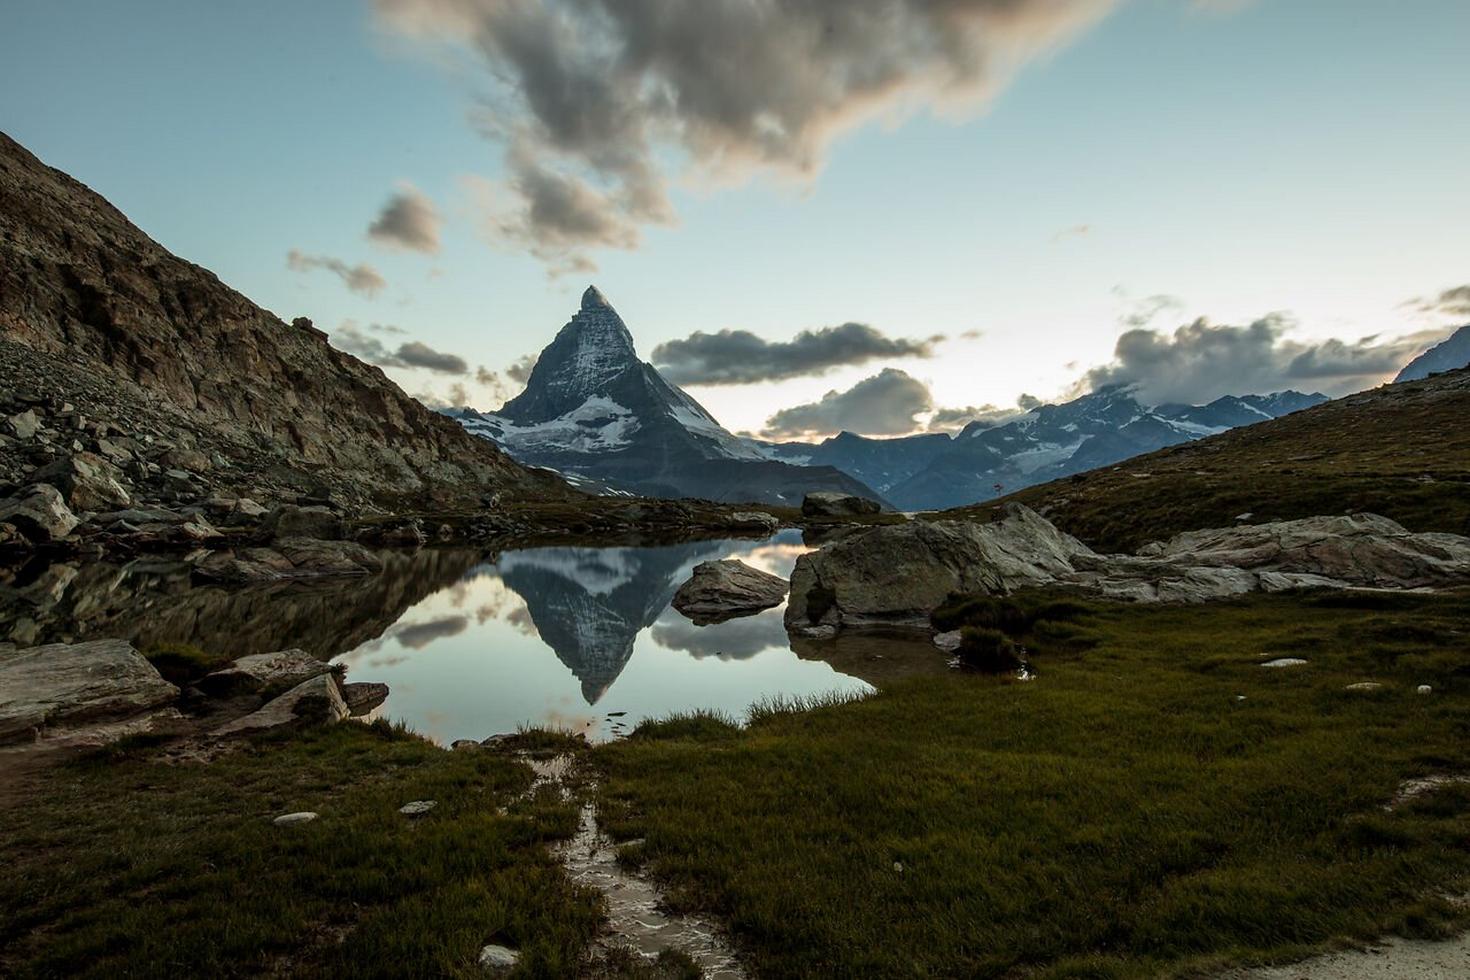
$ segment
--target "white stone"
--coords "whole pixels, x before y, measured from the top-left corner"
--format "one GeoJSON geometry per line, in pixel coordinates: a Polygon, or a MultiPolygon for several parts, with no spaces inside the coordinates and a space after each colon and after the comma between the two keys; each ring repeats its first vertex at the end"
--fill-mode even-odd
{"type": "Polygon", "coordinates": [[[1260,666],[1266,668],[1281,668],[1301,666],[1306,665],[1309,661],[1300,658],[1285,657],[1287,658],[1278,658],[1264,662],[1260,666]]]}
{"type": "Polygon", "coordinates": [[[512,969],[517,963],[520,954],[516,951],[502,945],[490,944],[482,948],[479,957],[479,965],[486,970],[499,971],[512,969]]]}
{"type": "Polygon", "coordinates": [[[426,814],[437,805],[437,801],[431,800],[419,800],[410,802],[399,808],[399,812],[408,816],[420,816],[426,814]]]}
{"type": "Polygon", "coordinates": [[[1383,685],[1378,682],[1356,682],[1345,687],[1345,690],[1356,692],[1369,692],[1382,689],[1383,685]]]}
{"type": "Polygon", "coordinates": [[[273,824],[280,826],[285,826],[313,821],[319,816],[316,812],[306,811],[301,811],[281,815],[273,819],[273,824]]]}
{"type": "Polygon", "coordinates": [[[1421,684],[1416,688],[1416,692],[1420,695],[1428,695],[1432,693],[1432,686],[1425,684],[1421,684]]]}

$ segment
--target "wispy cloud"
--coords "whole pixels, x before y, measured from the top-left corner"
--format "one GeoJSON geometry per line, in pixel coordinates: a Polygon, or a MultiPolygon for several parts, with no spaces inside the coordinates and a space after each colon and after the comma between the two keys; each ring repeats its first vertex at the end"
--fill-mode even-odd
{"type": "MultiPolygon", "coordinates": [[[[401,343],[394,349],[390,349],[379,339],[364,332],[352,321],[346,321],[330,334],[331,343],[338,349],[377,366],[404,368],[419,368],[437,373],[460,376],[469,374],[469,364],[460,356],[439,351],[419,341],[408,341],[401,343]]],[[[396,328],[373,325],[369,329],[378,332],[401,332],[396,328]]]]}
{"type": "Polygon", "coordinates": [[[675,383],[717,385],[744,384],[809,375],[820,375],[837,367],[859,365],[880,358],[932,356],[934,346],[945,338],[937,335],[922,339],[890,338],[869,325],[851,322],[839,326],[801,331],[791,341],[768,341],[748,331],[726,329],[713,334],[697,331],[686,338],[662,343],[654,349],[650,358],[667,378],[675,383]]]}
{"type": "Polygon", "coordinates": [[[328,256],[307,254],[293,248],[287,254],[287,265],[291,270],[304,273],[322,269],[337,275],[351,291],[373,299],[388,283],[375,268],[365,264],[350,265],[342,260],[328,256]]]}

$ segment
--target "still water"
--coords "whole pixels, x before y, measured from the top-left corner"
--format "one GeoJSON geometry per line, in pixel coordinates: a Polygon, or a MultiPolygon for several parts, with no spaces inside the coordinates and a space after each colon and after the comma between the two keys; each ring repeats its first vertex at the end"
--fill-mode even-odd
{"type": "Polygon", "coordinates": [[[362,579],[272,584],[239,589],[191,585],[185,565],[144,560],[128,564],[38,565],[0,571],[0,640],[26,645],[124,636],[142,650],[163,643],[185,643],[232,656],[298,647],[347,665],[349,680],[385,682],[392,691],[379,716],[400,720],[439,742],[485,737],[527,726],[556,726],[602,740],[628,732],[642,719],[695,709],[715,709],[739,719],[753,702],[767,698],[868,691],[889,676],[944,670],[944,660],[925,640],[857,636],[824,642],[789,640],[782,625],[783,608],[700,628],[669,607],[674,592],[700,561],[733,557],[786,578],[804,547],[798,531],[784,531],[767,540],[713,540],[654,547],[547,547],[490,554],[450,549],[387,553],[385,573],[362,579]]]}

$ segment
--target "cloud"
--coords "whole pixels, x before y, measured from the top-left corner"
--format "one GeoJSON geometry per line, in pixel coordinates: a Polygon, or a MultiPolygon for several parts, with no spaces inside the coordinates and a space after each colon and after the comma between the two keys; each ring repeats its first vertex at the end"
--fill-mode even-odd
{"type": "Polygon", "coordinates": [[[528,382],[531,373],[539,358],[539,353],[523,356],[507,368],[505,372],[508,378],[523,385],[528,382]]]}
{"type": "Polygon", "coordinates": [[[1088,371],[1081,387],[1094,389],[1111,384],[1135,384],[1143,401],[1204,403],[1226,394],[1263,393],[1296,387],[1307,387],[1334,395],[1364,389],[1384,380],[1429,344],[1444,336],[1445,331],[1424,331],[1396,338],[1367,337],[1351,342],[1334,339],[1320,342],[1301,342],[1288,337],[1293,321],[1281,314],[1271,314],[1246,326],[1216,325],[1201,317],[1168,333],[1145,329],[1129,329],[1117,340],[1113,362],[1088,371]]]}
{"type": "Polygon", "coordinates": [[[1438,296],[1425,299],[1418,299],[1410,301],[1420,312],[1431,313],[1454,317],[1470,317],[1470,284],[1445,289],[1438,296]]]}
{"type": "Polygon", "coordinates": [[[932,394],[924,383],[897,369],[885,368],[878,374],[860,381],[846,391],[829,391],[818,401],[794,406],[778,411],[767,420],[764,435],[769,438],[784,438],[828,435],[844,430],[870,435],[897,435],[911,432],[919,426],[916,416],[930,412],[934,409],[932,394]]]}
{"type": "MultiPolygon", "coordinates": [[[[1007,408],[988,403],[978,407],[950,408],[937,408],[927,423],[927,429],[932,432],[955,432],[974,422],[980,422],[989,426],[998,425],[1022,415],[1036,405],[1024,404],[1007,408]]],[[[1040,402],[1031,396],[1022,395],[1022,401],[1040,402]]]]}
{"type": "Polygon", "coordinates": [[[418,650],[425,648],[437,640],[454,636],[463,632],[470,624],[467,616],[460,615],[439,618],[431,621],[403,626],[394,631],[394,636],[399,645],[406,648],[418,650]]]}
{"type": "Polygon", "coordinates": [[[368,237],[378,243],[392,247],[431,254],[439,252],[442,218],[430,199],[411,185],[404,184],[400,190],[392,195],[367,230],[368,237]]]}
{"type": "Polygon", "coordinates": [[[807,180],[819,171],[834,140],[876,119],[894,123],[924,110],[955,117],[981,110],[1021,66],[1093,24],[1115,6],[1118,0],[706,0],[684,3],[644,0],[374,0],[378,21],[386,30],[471,50],[485,70],[486,88],[480,128],[507,148],[507,178],[499,187],[510,199],[496,225],[556,269],[586,268],[590,247],[635,248],[640,226],[674,220],[666,188],[681,169],[705,178],[738,181],[763,171],[807,180]]]}
{"type": "Polygon", "coordinates": [[[933,346],[944,339],[941,335],[921,340],[890,339],[871,326],[850,322],[834,327],[801,331],[790,341],[769,342],[748,331],[726,329],[713,334],[697,331],[686,338],[662,343],[652,351],[652,360],[668,380],[678,384],[743,384],[808,375],[820,375],[835,367],[861,364],[880,357],[932,356],[933,346]]]}
{"type": "Polygon", "coordinates": [[[1076,238],[1085,237],[1091,233],[1091,225],[1087,224],[1078,224],[1057,232],[1052,236],[1052,243],[1055,244],[1070,238],[1076,238]]]}
{"type": "Polygon", "coordinates": [[[308,255],[296,249],[288,251],[287,265],[292,271],[309,272],[319,269],[326,269],[341,278],[349,290],[372,298],[388,284],[377,270],[366,264],[351,266],[341,260],[328,256],[308,255]]]}
{"type": "MultiPolygon", "coordinates": [[[[388,349],[382,341],[365,333],[352,321],[348,320],[330,335],[331,342],[337,349],[380,367],[419,368],[442,374],[463,375],[469,374],[469,366],[465,360],[457,355],[440,352],[421,342],[409,341],[402,343],[394,350],[388,349]]],[[[394,328],[387,328],[387,332],[401,332],[394,328]]],[[[368,329],[381,329],[374,325],[368,329]]]]}

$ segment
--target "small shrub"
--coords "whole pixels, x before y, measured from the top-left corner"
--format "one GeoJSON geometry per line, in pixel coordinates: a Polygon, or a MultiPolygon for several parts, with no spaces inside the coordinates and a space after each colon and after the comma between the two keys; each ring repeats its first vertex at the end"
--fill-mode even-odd
{"type": "Polygon", "coordinates": [[[971,626],[963,629],[956,655],[961,665],[970,669],[991,673],[1005,673],[1019,670],[1024,664],[1021,648],[1010,638],[998,629],[971,626]]]}
{"type": "Polygon", "coordinates": [[[723,712],[711,710],[698,710],[685,713],[673,714],[664,717],[647,719],[639,723],[631,734],[635,738],[658,739],[673,739],[688,738],[700,740],[730,737],[738,732],[739,727],[735,720],[723,712]]]}

